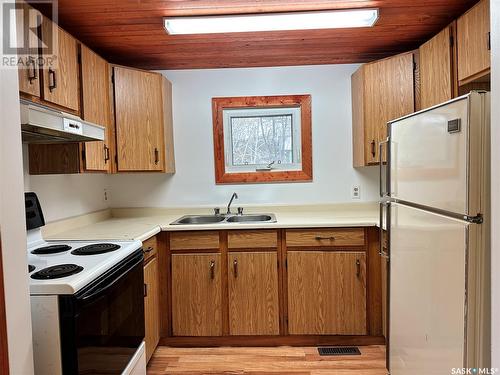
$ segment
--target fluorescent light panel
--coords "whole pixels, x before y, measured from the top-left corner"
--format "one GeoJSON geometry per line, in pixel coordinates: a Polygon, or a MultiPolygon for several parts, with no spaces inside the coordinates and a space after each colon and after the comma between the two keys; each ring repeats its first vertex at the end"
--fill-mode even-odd
{"type": "Polygon", "coordinates": [[[367,27],[373,26],[378,17],[378,9],[357,9],[353,10],[319,11],[288,13],[275,13],[244,15],[211,16],[189,17],[168,17],[164,18],[164,25],[169,35],[195,34],[224,33],[270,31],[302,30],[344,28],[367,27]]]}

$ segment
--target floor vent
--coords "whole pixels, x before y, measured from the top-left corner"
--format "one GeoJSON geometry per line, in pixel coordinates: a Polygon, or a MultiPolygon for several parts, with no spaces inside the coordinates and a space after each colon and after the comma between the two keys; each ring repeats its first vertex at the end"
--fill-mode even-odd
{"type": "Polygon", "coordinates": [[[319,347],[318,350],[320,356],[334,356],[355,355],[361,355],[360,351],[359,351],[358,347],[319,347]]]}

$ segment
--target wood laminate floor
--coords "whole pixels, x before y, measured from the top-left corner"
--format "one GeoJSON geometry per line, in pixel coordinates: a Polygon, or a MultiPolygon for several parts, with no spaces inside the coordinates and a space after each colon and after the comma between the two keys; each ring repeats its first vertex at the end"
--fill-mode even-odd
{"type": "Polygon", "coordinates": [[[319,356],[316,347],[284,347],[262,348],[247,347],[243,348],[233,347],[209,348],[173,348],[159,346],[148,364],[147,375],[181,374],[188,375],[214,375],[218,374],[231,375],[269,375],[282,374],[305,375],[386,375],[385,362],[385,346],[360,346],[361,356],[319,356]]]}

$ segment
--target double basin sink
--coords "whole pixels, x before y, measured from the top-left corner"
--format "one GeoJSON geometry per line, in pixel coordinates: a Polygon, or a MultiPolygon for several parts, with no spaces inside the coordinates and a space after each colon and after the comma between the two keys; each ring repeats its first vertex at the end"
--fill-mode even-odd
{"type": "Polygon", "coordinates": [[[274,214],[229,214],[227,215],[187,215],[182,217],[171,223],[171,225],[185,225],[189,224],[193,225],[234,223],[276,223],[276,218],[274,214]]]}

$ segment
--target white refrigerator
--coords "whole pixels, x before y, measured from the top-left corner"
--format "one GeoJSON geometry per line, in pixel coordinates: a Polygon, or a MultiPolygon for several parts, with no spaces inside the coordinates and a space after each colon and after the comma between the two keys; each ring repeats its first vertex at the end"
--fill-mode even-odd
{"type": "Polygon", "coordinates": [[[393,121],[388,123],[388,139],[380,146],[387,154],[387,164],[381,164],[381,220],[385,223],[389,245],[386,252],[381,249],[381,255],[388,261],[388,367],[391,375],[434,375],[452,374],[465,368],[490,368],[490,299],[489,194],[489,151],[490,93],[477,91],[442,104],[393,121]]]}

